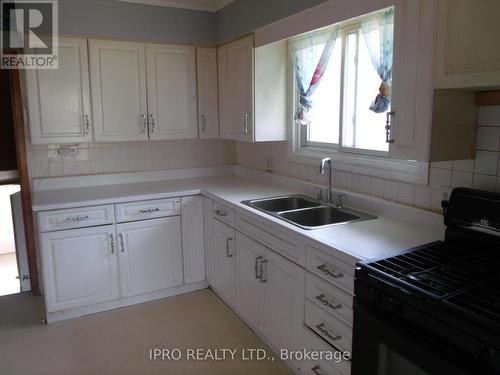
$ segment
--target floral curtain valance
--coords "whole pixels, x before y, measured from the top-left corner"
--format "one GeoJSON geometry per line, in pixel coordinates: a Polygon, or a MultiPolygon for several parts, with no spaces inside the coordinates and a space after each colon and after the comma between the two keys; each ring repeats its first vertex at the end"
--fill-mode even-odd
{"type": "Polygon", "coordinates": [[[372,63],[382,82],[381,83],[378,94],[371,105],[370,110],[379,113],[385,112],[389,109],[391,100],[392,67],[393,65],[393,40],[394,18],[394,8],[390,8],[383,13],[368,18],[362,21],[362,31],[371,59],[372,63]]]}
{"type": "Polygon", "coordinates": [[[338,26],[323,31],[314,33],[310,35],[299,37],[289,42],[289,48],[294,66],[298,92],[299,92],[299,107],[294,117],[297,122],[302,125],[307,125],[311,122],[307,114],[313,104],[311,98],[312,95],[320,83],[333,51],[339,30],[338,26]]]}

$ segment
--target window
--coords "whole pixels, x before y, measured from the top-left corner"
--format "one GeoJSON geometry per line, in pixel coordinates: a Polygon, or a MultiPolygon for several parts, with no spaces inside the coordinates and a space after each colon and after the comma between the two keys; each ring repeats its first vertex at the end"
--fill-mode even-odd
{"type": "Polygon", "coordinates": [[[289,44],[295,70],[294,87],[298,87],[294,111],[298,116],[303,102],[307,103],[307,119],[296,118],[298,127],[299,147],[368,154],[385,155],[388,149],[385,130],[387,114],[390,110],[390,85],[392,69],[392,23],[393,11],[391,8],[369,16],[290,39],[289,44]],[[333,35],[335,39],[334,46],[326,62],[326,68],[321,69],[320,59],[324,59],[328,43],[333,35]],[[370,109],[376,97],[385,100],[385,105],[370,109]],[[322,74],[318,83],[313,84],[317,73],[322,74]],[[298,80],[303,84],[301,90],[298,80]],[[313,87],[306,87],[310,82],[313,87]],[[307,101],[302,97],[307,95],[307,101]]]}

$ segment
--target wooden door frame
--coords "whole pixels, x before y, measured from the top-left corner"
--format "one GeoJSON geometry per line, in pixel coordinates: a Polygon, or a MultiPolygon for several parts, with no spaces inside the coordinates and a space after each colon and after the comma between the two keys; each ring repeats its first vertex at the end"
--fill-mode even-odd
{"type": "Polygon", "coordinates": [[[20,70],[13,69],[9,71],[12,118],[15,137],[19,179],[23,216],[28,263],[30,275],[30,280],[31,290],[34,296],[40,295],[39,277],[33,220],[33,216],[31,194],[31,188],[28,169],[28,163],[26,145],[26,139],[24,121],[24,114],[21,87],[20,70]]]}

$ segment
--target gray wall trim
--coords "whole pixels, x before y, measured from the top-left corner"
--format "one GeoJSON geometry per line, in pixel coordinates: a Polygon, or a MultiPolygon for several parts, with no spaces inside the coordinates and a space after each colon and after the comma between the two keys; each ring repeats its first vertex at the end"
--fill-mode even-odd
{"type": "Polygon", "coordinates": [[[235,38],[253,31],[268,24],[324,2],[325,0],[237,0],[215,13],[216,15],[216,40],[218,44],[221,44],[235,38]]]}
{"type": "Polygon", "coordinates": [[[214,45],[216,41],[216,34],[215,13],[209,12],[138,4],[109,0],[59,0],[59,34],[64,35],[76,35],[80,36],[118,38],[122,39],[184,44],[214,45]]]}

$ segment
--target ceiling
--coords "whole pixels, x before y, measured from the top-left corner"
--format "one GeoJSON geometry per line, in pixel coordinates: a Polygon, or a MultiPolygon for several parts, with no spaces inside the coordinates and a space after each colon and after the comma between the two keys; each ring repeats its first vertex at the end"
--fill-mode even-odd
{"type": "Polygon", "coordinates": [[[214,12],[220,9],[233,2],[235,0],[117,0],[120,1],[150,5],[151,5],[180,8],[195,10],[206,11],[214,12]]]}

